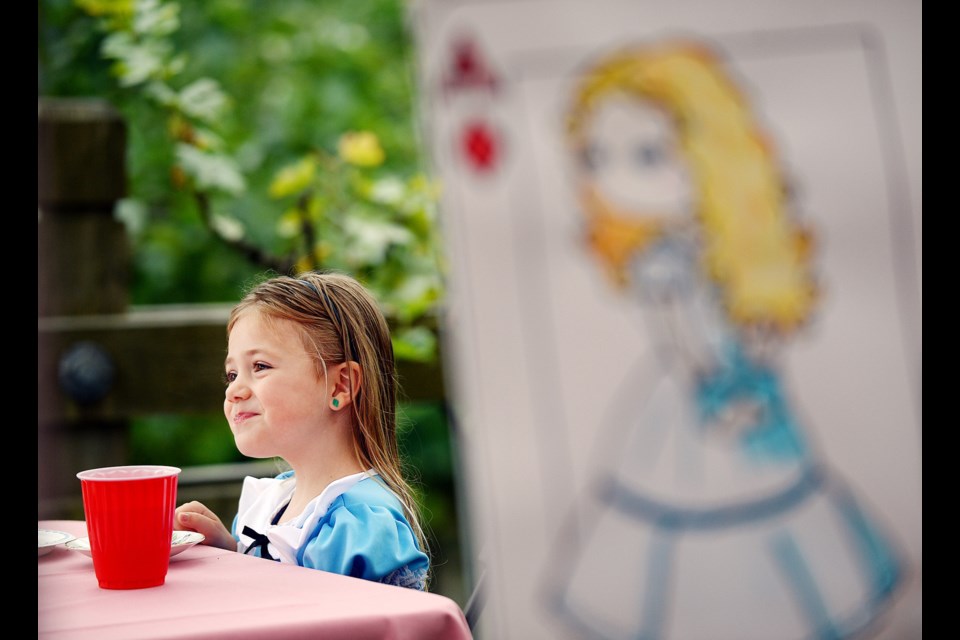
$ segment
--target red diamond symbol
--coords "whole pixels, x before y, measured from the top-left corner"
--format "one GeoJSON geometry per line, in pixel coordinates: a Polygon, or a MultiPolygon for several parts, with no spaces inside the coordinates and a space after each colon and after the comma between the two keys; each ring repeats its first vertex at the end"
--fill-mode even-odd
{"type": "Polygon", "coordinates": [[[488,171],[493,169],[498,159],[498,143],[495,135],[485,123],[471,123],[464,127],[461,139],[464,153],[475,170],[482,171],[488,171]]]}

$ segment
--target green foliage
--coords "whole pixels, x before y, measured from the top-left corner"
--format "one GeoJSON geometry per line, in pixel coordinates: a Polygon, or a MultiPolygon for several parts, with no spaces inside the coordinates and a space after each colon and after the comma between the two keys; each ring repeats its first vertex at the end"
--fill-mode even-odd
{"type": "Polygon", "coordinates": [[[134,251],[133,303],[150,304],[237,300],[244,285],[266,270],[292,274],[312,268],[345,270],[365,282],[378,297],[393,327],[397,358],[431,361],[438,353],[432,314],[443,299],[443,272],[435,210],[437,188],[424,173],[415,129],[411,42],[403,0],[325,1],[212,0],[182,4],[166,0],[41,0],[38,42],[41,96],[95,95],[109,99],[128,121],[130,194],[116,212],[129,229],[134,251]]]}
{"type": "Polygon", "coordinates": [[[223,415],[204,416],[157,415],[134,420],[130,426],[130,464],[161,464],[184,467],[247,461],[237,450],[223,415]]]}

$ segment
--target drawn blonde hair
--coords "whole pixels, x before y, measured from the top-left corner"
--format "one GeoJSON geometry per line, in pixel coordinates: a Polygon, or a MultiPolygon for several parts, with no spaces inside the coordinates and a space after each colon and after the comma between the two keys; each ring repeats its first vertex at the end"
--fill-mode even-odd
{"type": "Polygon", "coordinates": [[[241,315],[249,310],[257,310],[267,319],[290,320],[299,326],[305,346],[316,358],[318,374],[325,375],[327,363],[334,365],[350,360],[357,361],[363,374],[359,390],[349,389],[354,398],[353,407],[354,450],[358,463],[365,469],[373,468],[387,487],[400,499],[423,553],[430,553],[413,488],[406,479],[397,439],[397,416],[398,386],[390,328],[376,300],[361,283],[349,275],[333,272],[305,272],[296,277],[274,276],[259,283],[233,308],[227,326],[228,335],[241,315]]]}
{"type": "MultiPolygon", "coordinates": [[[[718,286],[726,312],[733,323],[745,326],[769,326],[784,334],[795,329],[809,317],[818,295],[810,270],[811,235],[787,217],[784,184],[772,156],[772,146],[752,116],[743,96],[726,75],[715,55],[698,43],[676,43],[657,46],[621,50],[593,65],[578,85],[567,121],[569,141],[578,155],[585,148],[589,120],[600,105],[613,96],[652,101],[673,116],[698,197],[693,214],[699,223],[704,241],[702,263],[706,275],[718,286]]],[[[618,213],[589,182],[579,194],[588,219],[591,246],[617,284],[624,284],[627,277],[624,268],[631,254],[640,251],[663,231],[659,221],[630,218],[618,213]]]]}

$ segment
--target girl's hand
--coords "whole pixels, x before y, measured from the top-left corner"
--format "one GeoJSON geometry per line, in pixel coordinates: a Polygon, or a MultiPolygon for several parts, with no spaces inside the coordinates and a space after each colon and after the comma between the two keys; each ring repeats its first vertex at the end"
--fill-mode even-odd
{"type": "Polygon", "coordinates": [[[229,550],[236,550],[237,544],[231,533],[223,524],[216,514],[201,503],[196,501],[191,501],[180,506],[175,510],[174,530],[184,530],[195,531],[205,536],[203,544],[229,550]]]}

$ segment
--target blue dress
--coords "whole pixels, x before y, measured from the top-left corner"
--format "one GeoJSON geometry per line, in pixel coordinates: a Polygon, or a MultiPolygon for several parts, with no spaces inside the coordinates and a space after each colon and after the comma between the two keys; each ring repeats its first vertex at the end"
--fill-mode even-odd
{"type": "Polygon", "coordinates": [[[428,556],[420,549],[414,532],[397,497],[384,486],[373,470],[335,480],[297,516],[287,522],[277,523],[293,493],[296,481],[292,470],[271,478],[245,478],[237,515],[234,520],[232,532],[238,543],[238,551],[278,561],[393,585],[424,590],[429,564],[428,556]]]}

